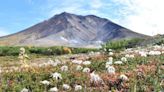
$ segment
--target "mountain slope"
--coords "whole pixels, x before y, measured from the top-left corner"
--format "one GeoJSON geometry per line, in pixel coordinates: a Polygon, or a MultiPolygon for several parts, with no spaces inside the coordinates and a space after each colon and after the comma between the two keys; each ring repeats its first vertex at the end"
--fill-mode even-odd
{"type": "Polygon", "coordinates": [[[82,47],[91,46],[89,45],[97,46],[109,40],[125,39],[132,38],[142,38],[147,37],[147,36],[137,33],[134,32],[116,24],[106,19],[97,17],[98,16],[90,15],[84,16],[76,15],[64,12],[63,13],[56,15],[48,20],[45,21],[37,24],[29,28],[22,31],[8,36],[2,37],[0,39],[0,45],[23,45],[42,46],[55,46],[53,45],[62,46],[60,45],[77,47],[79,46],[82,47]]]}

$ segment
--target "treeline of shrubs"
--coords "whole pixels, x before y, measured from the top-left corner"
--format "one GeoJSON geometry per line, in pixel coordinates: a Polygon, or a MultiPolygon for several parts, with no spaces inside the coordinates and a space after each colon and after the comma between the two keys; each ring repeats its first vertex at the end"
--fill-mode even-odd
{"type": "MultiPolygon", "coordinates": [[[[139,45],[142,40],[144,39],[133,38],[135,39],[131,39],[110,41],[105,44],[102,45],[102,48],[98,49],[84,48],[78,48],[64,47],[60,46],[50,47],[24,47],[26,49],[26,53],[30,54],[34,54],[49,55],[56,55],[71,54],[86,53],[90,52],[91,51],[95,52],[96,51],[100,51],[100,50],[105,48],[108,49],[119,50],[127,48],[131,48],[139,45]]],[[[0,46],[0,56],[17,56],[19,53],[20,46],[19,48],[19,46],[15,47],[4,46],[0,46]]]]}
{"type": "Polygon", "coordinates": [[[164,37],[163,39],[155,43],[156,45],[160,45],[164,44],[164,37]]]}
{"type": "Polygon", "coordinates": [[[132,48],[138,46],[140,46],[140,43],[145,39],[136,38],[132,38],[134,39],[128,39],[118,40],[112,41],[108,41],[106,44],[102,45],[103,48],[116,50],[120,50],[128,48],[132,48]]]}
{"type": "MultiPolygon", "coordinates": [[[[98,49],[82,48],[76,48],[62,47],[56,46],[54,47],[23,47],[26,49],[26,53],[29,54],[34,54],[49,55],[58,55],[69,54],[73,53],[71,54],[86,53],[87,53],[91,51],[98,51],[98,49]]],[[[17,56],[19,53],[19,49],[22,47],[16,46],[17,47],[4,46],[0,46],[0,56],[17,56]]]]}

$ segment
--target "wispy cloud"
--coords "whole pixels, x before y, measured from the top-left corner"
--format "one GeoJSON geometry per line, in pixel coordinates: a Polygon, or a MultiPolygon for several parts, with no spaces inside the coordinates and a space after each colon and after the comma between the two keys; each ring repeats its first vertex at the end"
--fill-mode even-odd
{"type": "Polygon", "coordinates": [[[91,8],[96,9],[98,9],[102,7],[103,5],[103,4],[102,0],[92,0],[90,3],[91,8]]]}
{"type": "Polygon", "coordinates": [[[114,0],[114,2],[119,4],[125,7],[120,8],[119,10],[120,12],[118,13],[122,15],[122,19],[120,20],[118,20],[118,22],[127,27],[137,32],[142,33],[149,35],[155,35],[159,33],[160,33],[164,34],[163,28],[164,20],[164,15],[163,11],[164,7],[163,5],[164,1],[162,0],[114,0]]]}
{"type": "Polygon", "coordinates": [[[93,14],[97,15],[101,15],[106,14],[101,12],[102,8],[107,6],[108,4],[105,3],[101,0],[93,0],[89,2],[90,1],[86,2],[85,0],[60,0],[60,3],[58,0],[58,2],[55,0],[49,0],[48,5],[49,8],[44,11],[48,11],[49,16],[54,16],[52,15],[58,14],[65,11],[66,12],[78,14],[84,15],[93,14]]]}
{"type": "Polygon", "coordinates": [[[94,0],[85,2],[87,1],[85,0],[60,0],[60,2],[56,0],[48,0],[49,2],[49,6],[51,6],[48,11],[49,17],[60,13],[64,11],[72,13],[85,15],[90,14],[94,14],[103,17],[107,18],[134,31],[145,34],[150,35],[154,35],[158,33],[162,33],[164,34],[163,28],[164,20],[164,13],[162,13],[164,8],[163,4],[164,2],[163,0],[94,0]]]}

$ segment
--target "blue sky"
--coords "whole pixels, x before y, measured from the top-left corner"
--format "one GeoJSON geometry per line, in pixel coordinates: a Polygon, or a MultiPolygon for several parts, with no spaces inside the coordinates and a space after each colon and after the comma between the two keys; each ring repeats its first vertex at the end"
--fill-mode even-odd
{"type": "Polygon", "coordinates": [[[0,3],[0,36],[6,35],[20,31],[29,27],[35,24],[45,20],[48,19],[56,14],[58,14],[65,11],[71,13],[83,15],[87,15],[92,14],[102,17],[107,18],[112,21],[130,29],[137,32],[149,35],[153,35],[159,33],[164,33],[163,28],[164,20],[163,16],[164,16],[162,9],[164,9],[163,5],[164,1],[162,0],[1,0],[0,3]]]}

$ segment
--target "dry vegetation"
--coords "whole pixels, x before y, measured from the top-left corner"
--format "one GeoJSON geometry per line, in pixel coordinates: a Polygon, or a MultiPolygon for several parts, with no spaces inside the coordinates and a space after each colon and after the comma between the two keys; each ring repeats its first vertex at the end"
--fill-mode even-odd
{"type": "Polygon", "coordinates": [[[0,59],[1,65],[0,88],[0,92],[58,92],[75,92],[73,91],[82,92],[110,92],[108,91],[117,92],[160,92],[164,91],[164,48],[161,44],[161,46],[152,46],[141,48],[137,48],[121,50],[117,50],[103,49],[105,50],[100,52],[96,51],[96,52],[89,51],[89,53],[79,54],[69,54],[59,56],[55,55],[27,54],[30,59],[27,59],[27,66],[23,66],[19,60],[18,55],[12,56],[1,56],[0,59]]]}

